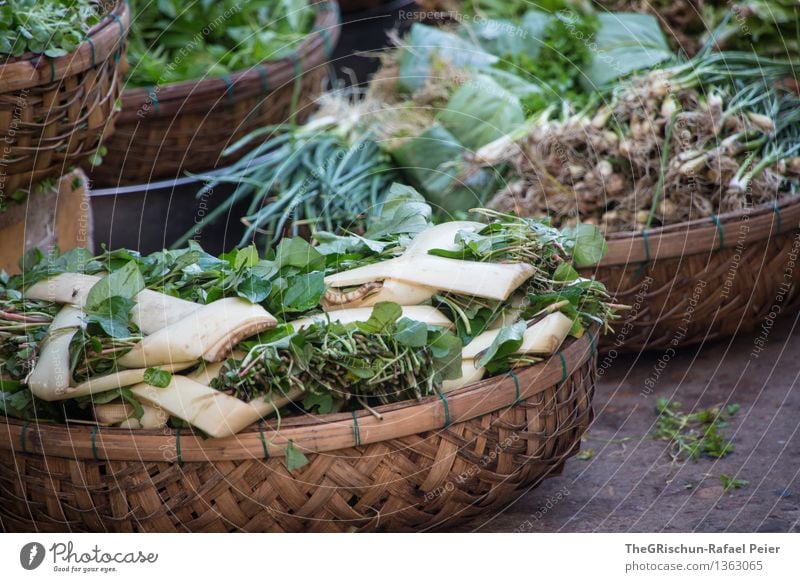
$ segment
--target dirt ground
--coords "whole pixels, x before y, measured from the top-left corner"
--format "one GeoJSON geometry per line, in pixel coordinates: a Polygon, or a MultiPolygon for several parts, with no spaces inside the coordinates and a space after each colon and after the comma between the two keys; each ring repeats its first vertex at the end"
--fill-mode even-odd
{"type": "Polygon", "coordinates": [[[753,333],[702,347],[686,348],[667,363],[651,394],[643,390],[663,352],[618,357],[598,384],[594,403],[596,418],[582,443],[582,450],[594,449],[594,455],[584,461],[574,457],[568,461],[563,474],[526,493],[503,512],[459,531],[505,532],[520,531],[543,532],[800,532],[800,366],[800,333],[797,316],[776,323],[769,336],[766,348],[754,357],[753,333]],[[734,403],[742,406],[723,431],[734,443],[734,451],[723,458],[673,462],[666,443],[650,437],[656,419],[655,402],[659,396],[681,401],[684,411],[734,403]],[[749,482],[746,486],[725,493],[720,478],[721,474],[749,482]]]}

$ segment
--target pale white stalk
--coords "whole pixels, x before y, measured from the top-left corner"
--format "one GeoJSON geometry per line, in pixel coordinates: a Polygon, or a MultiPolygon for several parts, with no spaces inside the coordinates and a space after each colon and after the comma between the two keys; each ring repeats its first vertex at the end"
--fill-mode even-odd
{"type": "MultiPolygon", "coordinates": [[[[356,322],[364,322],[369,319],[373,311],[372,307],[360,307],[334,310],[298,319],[290,322],[296,332],[315,323],[324,323],[329,319],[334,322],[345,324],[356,322]]],[[[421,306],[405,306],[401,307],[403,317],[429,325],[452,328],[454,324],[439,310],[431,306],[421,306]]]]}
{"type": "Polygon", "coordinates": [[[113,402],[111,403],[94,405],[93,408],[95,419],[102,425],[117,425],[123,428],[142,429],[155,429],[165,427],[170,416],[164,411],[156,407],[145,404],[141,404],[144,413],[140,419],[132,418],[135,411],[133,405],[123,402],[113,402]]]}
{"type": "MultiPolygon", "coordinates": [[[[148,335],[185,318],[203,306],[198,304],[151,290],[144,290],[135,296],[136,304],[131,311],[131,319],[144,334],[148,335]]],[[[25,298],[84,307],[89,291],[102,277],[77,273],[62,273],[52,278],[37,282],[24,293],[25,298]]]]}
{"type": "MultiPolygon", "coordinates": [[[[115,390],[143,382],[147,367],[122,370],[105,375],[92,378],[74,386],[68,386],[61,396],[53,399],[72,398],[105,392],[111,390],[115,390]]],[[[197,363],[193,361],[161,365],[152,367],[172,373],[192,367],[197,363]]]]}
{"type": "Polygon", "coordinates": [[[495,263],[467,261],[427,255],[410,257],[402,256],[391,260],[327,276],[324,282],[330,287],[353,287],[372,282],[390,279],[463,295],[499,300],[505,300],[525,281],[534,274],[533,266],[522,263],[495,263]]]}
{"type": "Polygon", "coordinates": [[[147,336],[125,355],[118,360],[120,365],[131,368],[150,367],[171,363],[203,359],[212,362],[224,359],[240,341],[261,331],[274,327],[278,322],[264,308],[239,298],[225,298],[203,306],[187,317],[147,336]]]}
{"type": "Polygon", "coordinates": [[[483,377],[485,373],[485,367],[476,368],[474,360],[462,360],[462,375],[459,379],[445,380],[442,385],[441,392],[446,393],[480,381],[483,377]]]}
{"type": "Polygon", "coordinates": [[[303,391],[295,387],[285,395],[277,397],[271,402],[259,398],[246,402],[183,376],[174,376],[169,386],[165,388],[157,388],[144,383],[130,389],[137,397],[189,423],[214,438],[221,438],[234,435],[248,426],[303,395],[303,391]]]}
{"type": "Polygon", "coordinates": [[[26,382],[34,396],[48,401],[67,398],[66,393],[70,386],[71,379],[69,346],[74,336],[83,324],[81,310],[71,306],[64,306],[52,321],[40,351],[39,357],[34,368],[28,377],[26,382]]]}
{"type": "MultiPolygon", "coordinates": [[[[548,315],[525,331],[523,337],[523,341],[517,353],[537,355],[550,355],[556,352],[567,336],[572,326],[572,319],[559,312],[548,315]]],[[[479,359],[481,353],[491,346],[501,329],[487,331],[477,336],[467,345],[462,349],[462,358],[466,360],[479,359]]]]}

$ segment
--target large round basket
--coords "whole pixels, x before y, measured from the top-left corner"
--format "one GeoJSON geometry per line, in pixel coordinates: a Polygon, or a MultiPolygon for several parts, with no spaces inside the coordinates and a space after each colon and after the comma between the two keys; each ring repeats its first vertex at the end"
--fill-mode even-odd
{"type": "Polygon", "coordinates": [[[595,336],[588,335],[565,344],[563,351],[542,363],[425,400],[380,407],[381,420],[367,412],[284,419],[278,431],[272,421],[229,438],[204,440],[187,431],[146,431],[27,423],[0,417],[0,521],[6,531],[174,532],[189,531],[245,531],[252,532],[415,531],[446,527],[499,509],[561,470],[565,460],[579,450],[581,437],[592,418],[591,404],[595,375],[595,336]],[[283,457],[288,443],[307,457],[308,463],[290,472],[283,457]]]}
{"type": "MultiPolygon", "coordinates": [[[[797,309],[800,304],[798,252],[800,248],[800,198],[792,197],[770,204],[700,220],[691,221],[642,232],[617,233],[609,237],[609,252],[592,274],[604,283],[617,301],[632,307],[614,327],[615,333],[604,337],[600,350],[609,353],[647,349],[670,349],[760,329],[768,336],[775,319],[797,309]]],[[[754,349],[759,349],[757,334],[754,349]]]]}
{"type": "Polygon", "coordinates": [[[105,144],[107,151],[103,164],[92,170],[91,177],[96,184],[106,186],[146,183],[154,180],[181,177],[186,171],[199,172],[230,164],[248,151],[243,147],[236,156],[221,156],[224,149],[255,129],[268,125],[289,122],[292,118],[292,106],[296,96],[296,122],[304,120],[312,111],[311,105],[324,88],[328,62],[339,36],[339,10],[335,0],[324,0],[313,5],[317,13],[313,30],[301,43],[291,57],[264,62],[257,66],[222,77],[208,77],[201,80],[125,90],[122,96],[122,108],[115,133],[105,144]]]}
{"type": "Polygon", "coordinates": [[[0,158],[0,201],[21,189],[28,190],[37,182],[45,178],[63,175],[72,166],[97,151],[102,139],[113,132],[115,118],[118,112],[115,106],[122,87],[122,59],[130,16],[127,3],[119,0],[103,20],[90,30],[84,42],[73,52],[62,57],[52,58],[31,53],[0,61],[0,143],[4,144],[0,158]]]}

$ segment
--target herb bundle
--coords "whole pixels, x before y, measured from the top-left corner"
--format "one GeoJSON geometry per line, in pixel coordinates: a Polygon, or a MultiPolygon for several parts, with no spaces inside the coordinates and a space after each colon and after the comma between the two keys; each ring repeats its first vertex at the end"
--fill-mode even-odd
{"type": "Polygon", "coordinates": [[[396,401],[420,398],[435,393],[445,380],[457,378],[461,373],[461,341],[445,330],[403,317],[401,308],[393,303],[377,304],[368,321],[348,324],[325,322],[315,323],[288,336],[271,342],[250,341],[239,347],[248,350],[245,358],[229,360],[211,386],[248,401],[259,396],[269,398],[274,394],[289,394],[297,387],[303,398],[303,408],[323,414],[339,410],[346,406],[364,408],[396,401]]]}

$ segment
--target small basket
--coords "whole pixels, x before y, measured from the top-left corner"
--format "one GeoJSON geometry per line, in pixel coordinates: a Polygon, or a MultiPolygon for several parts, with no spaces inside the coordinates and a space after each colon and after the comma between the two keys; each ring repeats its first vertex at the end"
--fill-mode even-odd
{"type": "Polygon", "coordinates": [[[313,5],[316,11],[314,28],[298,47],[291,57],[265,62],[253,67],[221,77],[208,77],[198,81],[175,83],[155,87],[127,89],[122,96],[122,109],[114,135],[104,143],[108,151],[102,164],[92,169],[90,177],[99,186],[129,185],[180,177],[186,172],[200,172],[227,165],[248,152],[244,147],[235,155],[222,157],[223,150],[255,129],[268,125],[288,122],[292,113],[293,94],[298,91],[297,122],[304,120],[313,111],[311,106],[324,87],[328,62],[339,36],[339,9],[335,0],[326,0],[313,5]]]}
{"type": "Polygon", "coordinates": [[[61,175],[71,167],[97,151],[102,139],[113,132],[115,118],[118,112],[115,105],[122,88],[122,59],[130,17],[128,4],[120,0],[101,22],[90,30],[84,42],[73,52],[62,57],[52,58],[31,53],[0,61],[0,142],[5,148],[0,154],[0,199],[22,189],[29,189],[40,180],[61,175]]]}
{"type": "Polygon", "coordinates": [[[791,313],[800,306],[800,260],[800,197],[790,197],[772,204],[640,232],[615,233],[608,237],[609,252],[594,271],[588,273],[605,284],[617,302],[631,306],[625,317],[614,325],[615,333],[606,335],[601,343],[601,351],[634,351],[692,345],[752,330],[763,325],[771,325],[771,319],[791,313]]]}
{"type": "Polygon", "coordinates": [[[579,450],[581,437],[592,418],[591,402],[595,377],[595,332],[567,342],[563,350],[546,361],[439,396],[380,407],[381,421],[366,411],[284,419],[278,431],[271,420],[230,438],[204,440],[188,431],[133,431],[115,428],[27,423],[0,416],[0,522],[7,531],[74,532],[205,532],[240,531],[257,532],[416,531],[449,526],[499,509],[562,469],[565,460],[579,450]],[[288,442],[308,457],[308,464],[289,473],[282,457],[288,442]]]}

